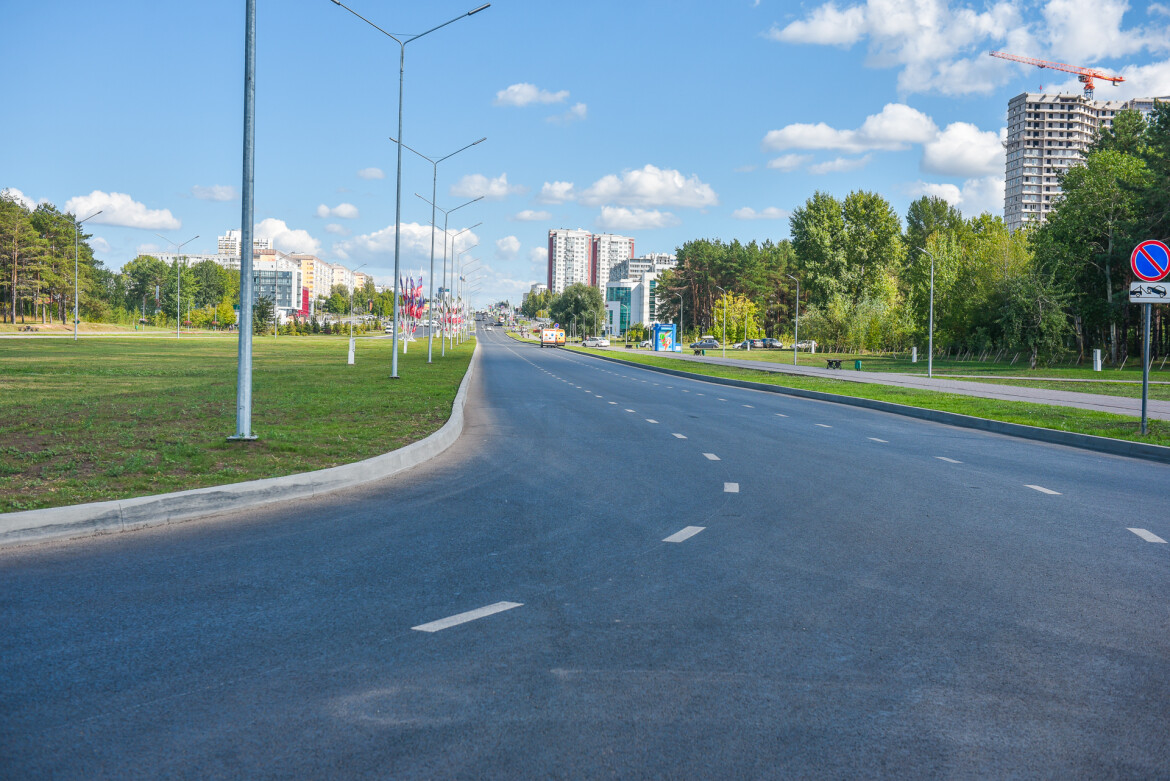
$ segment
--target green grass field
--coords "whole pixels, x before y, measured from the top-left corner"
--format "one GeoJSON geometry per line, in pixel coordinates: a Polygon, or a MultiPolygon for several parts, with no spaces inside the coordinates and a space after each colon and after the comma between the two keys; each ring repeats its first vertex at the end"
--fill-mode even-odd
{"type": "Polygon", "coordinates": [[[393,450],[429,435],[446,422],[475,343],[459,346],[426,365],[426,341],[412,343],[408,355],[399,355],[399,380],[389,379],[392,354],[390,339],[358,339],[355,366],[347,365],[347,338],[254,338],[252,429],[260,438],[253,442],[228,442],[236,427],[237,338],[146,339],[126,338],[0,340],[0,513],[145,495],[297,473],[356,461],[393,450]]]}
{"type": "MultiPolygon", "coordinates": [[[[1073,408],[989,399],[875,384],[860,383],[684,361],[631,350],[617,354],[610,352],[605,354],[628,361],[707,375],[878,400],[1008,422],[1114,438],[1146,442],[1170,446],[1170,424],[1161,420],[1149,420],[1149,434],[1143,437],[1140,433],[1140,421],[1136,418],[1073,408]]],[[[568,349],[591,353],[605,352],[572,347],[568,349]]],[[[824,356],[818,353],[819,364],[807,364],[824,366],[824,356]]],[[[868,369],[867,358],[862,357],[864,368],[868,369]]],[[[736,357],[742,357],[745,353],[736,350],[736,357]]]]}

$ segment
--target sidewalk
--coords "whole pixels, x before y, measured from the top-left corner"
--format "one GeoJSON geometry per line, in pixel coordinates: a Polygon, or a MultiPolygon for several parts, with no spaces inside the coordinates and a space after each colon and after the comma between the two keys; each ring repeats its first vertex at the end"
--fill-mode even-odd
{"type": "MultiPolygon", "coordinates": [[[[814,367],[712,356],[697,356],[681,353],[652,353],[639,349],[639,354],[653,354],[688,361],[856,382],[938,391],[969,396],[1080,408],[1136,417],[1141,416],[1141,398],[1134,398],[956,380],[895,373],[856,371],[848,369],[834,370],[814,367]]],[[[1150,419],[1170,420],[1170,402],[1149,400],[1146,413],[1150,419]]],[[[619,355],[632,352],[623,349],[609,348],[609,352],[619,355]]]]}

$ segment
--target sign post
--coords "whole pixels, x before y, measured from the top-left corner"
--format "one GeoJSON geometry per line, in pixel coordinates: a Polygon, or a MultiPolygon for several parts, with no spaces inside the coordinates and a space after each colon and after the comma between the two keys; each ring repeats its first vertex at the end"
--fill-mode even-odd
{"type": "Polygon", "coordinates": [[[1170,274],[1170,248],[1160,241],[1147,240],[1140,243],[1131,254],[1131,269],[1139,281],[1130,284],[1130,303],[1143,303],[1144,317],[1143,329],[1141,434],[1146,436],[1148,429],[1147,414],[1150,355],[1151,309],[1153,303],[1163,303],[1170,300],[1168,285],[1164,282],[1170,274]]]}

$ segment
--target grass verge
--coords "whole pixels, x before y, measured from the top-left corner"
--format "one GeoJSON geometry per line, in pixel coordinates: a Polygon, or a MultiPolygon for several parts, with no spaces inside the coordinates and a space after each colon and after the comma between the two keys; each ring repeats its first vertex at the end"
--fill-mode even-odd
{"type": "Polygon", "coordinates": [[[426,364],[426,342],[415,342],[407,355],[399,355],[399,380],[390,380],[391,339],[359,339],[354,366],[347,365],[348,340],[286,337],[253,340],[253,432],[260,436],[255,442],[227,442],[236,427],[237,339],[146,340],[109,338],[86,340],[9,340],[0,342],[0,513],[131,497],[286,475],[349,463],[390,451],[428,436],[445,423],[474,348],[471,341],[426,364]]]}
{"type": "MultiPolygon", "coordinates": [[[[1083,409],[972,397],[931,391],[776,373],[761,370],[677,361],[671,358],[635,353],[628,355],[623,353],[614,357],[634,363],[686,371],[691,373],[877,400],[1001,421],[1085,434],[1170,446],[1170,424],[1166,421],[1150,419],[1148,436],[1140,435],[1140,421],[1136,418],[1083,409]]],[[[574,351],[597,354],[593,351],[573,347],[574,351]]]]}

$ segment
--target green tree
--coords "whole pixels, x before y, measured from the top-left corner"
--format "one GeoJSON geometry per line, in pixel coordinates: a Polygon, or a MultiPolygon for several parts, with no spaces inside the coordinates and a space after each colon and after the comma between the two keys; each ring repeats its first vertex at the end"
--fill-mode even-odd
{"type": "Polygon", "coordinates": [[[567,329],[571,325],[575,326],[576,334],[596,334],[600,332],[601,326],[605,321],[605,310],[603,298],[598,288],[582,283],[576,283],[565,288],[563,292],[555,298],[550,307],[550,317],[567,329]]]}
{"type": "Polygon", "coordinates": [[[23,323],[25,315],[25,303],[36,294],[36,270],[46,251],[45,245],[32,223],[28,210],[6,192],[0,193],[0,263],[3,269],[3,283],[9,293],[9,306],[6,320],[15,323],[18,310],[23,323]]]}
{"type": "Polygon", "coordinates": [[[959,210],[940,197],[924,195],[911,203],[907,211],[905,241],[906,249],[909,260],[913,262],[913,254],[917,248],[924,247],[929,236],[934,233],[957,234],[964,228],[964,220],[959,210]]]}
{"type": "Polygon", "coordinates": [[[1030,368],[1036,368],[1040,351],[1045,351],[1051,355],[1060,349],[1069,330],[1068,318],[1064,310],[1064,293],[1058,284],[1037,268],[1028,273],[1011,278],[1006,285],[1004,301],[1000,313],[1000,320],[1006,341],[1010,345],[1024,347],[1030,351],[1030,368]]]}
{"type": "Polygon", "coordinates": [[[264,335],[268,333],[273,324],[274,306],[273,300],[269,297],[263,296],[257,299],[252,308],[253,316],[253,327],[255,335],[264,335]]]}

